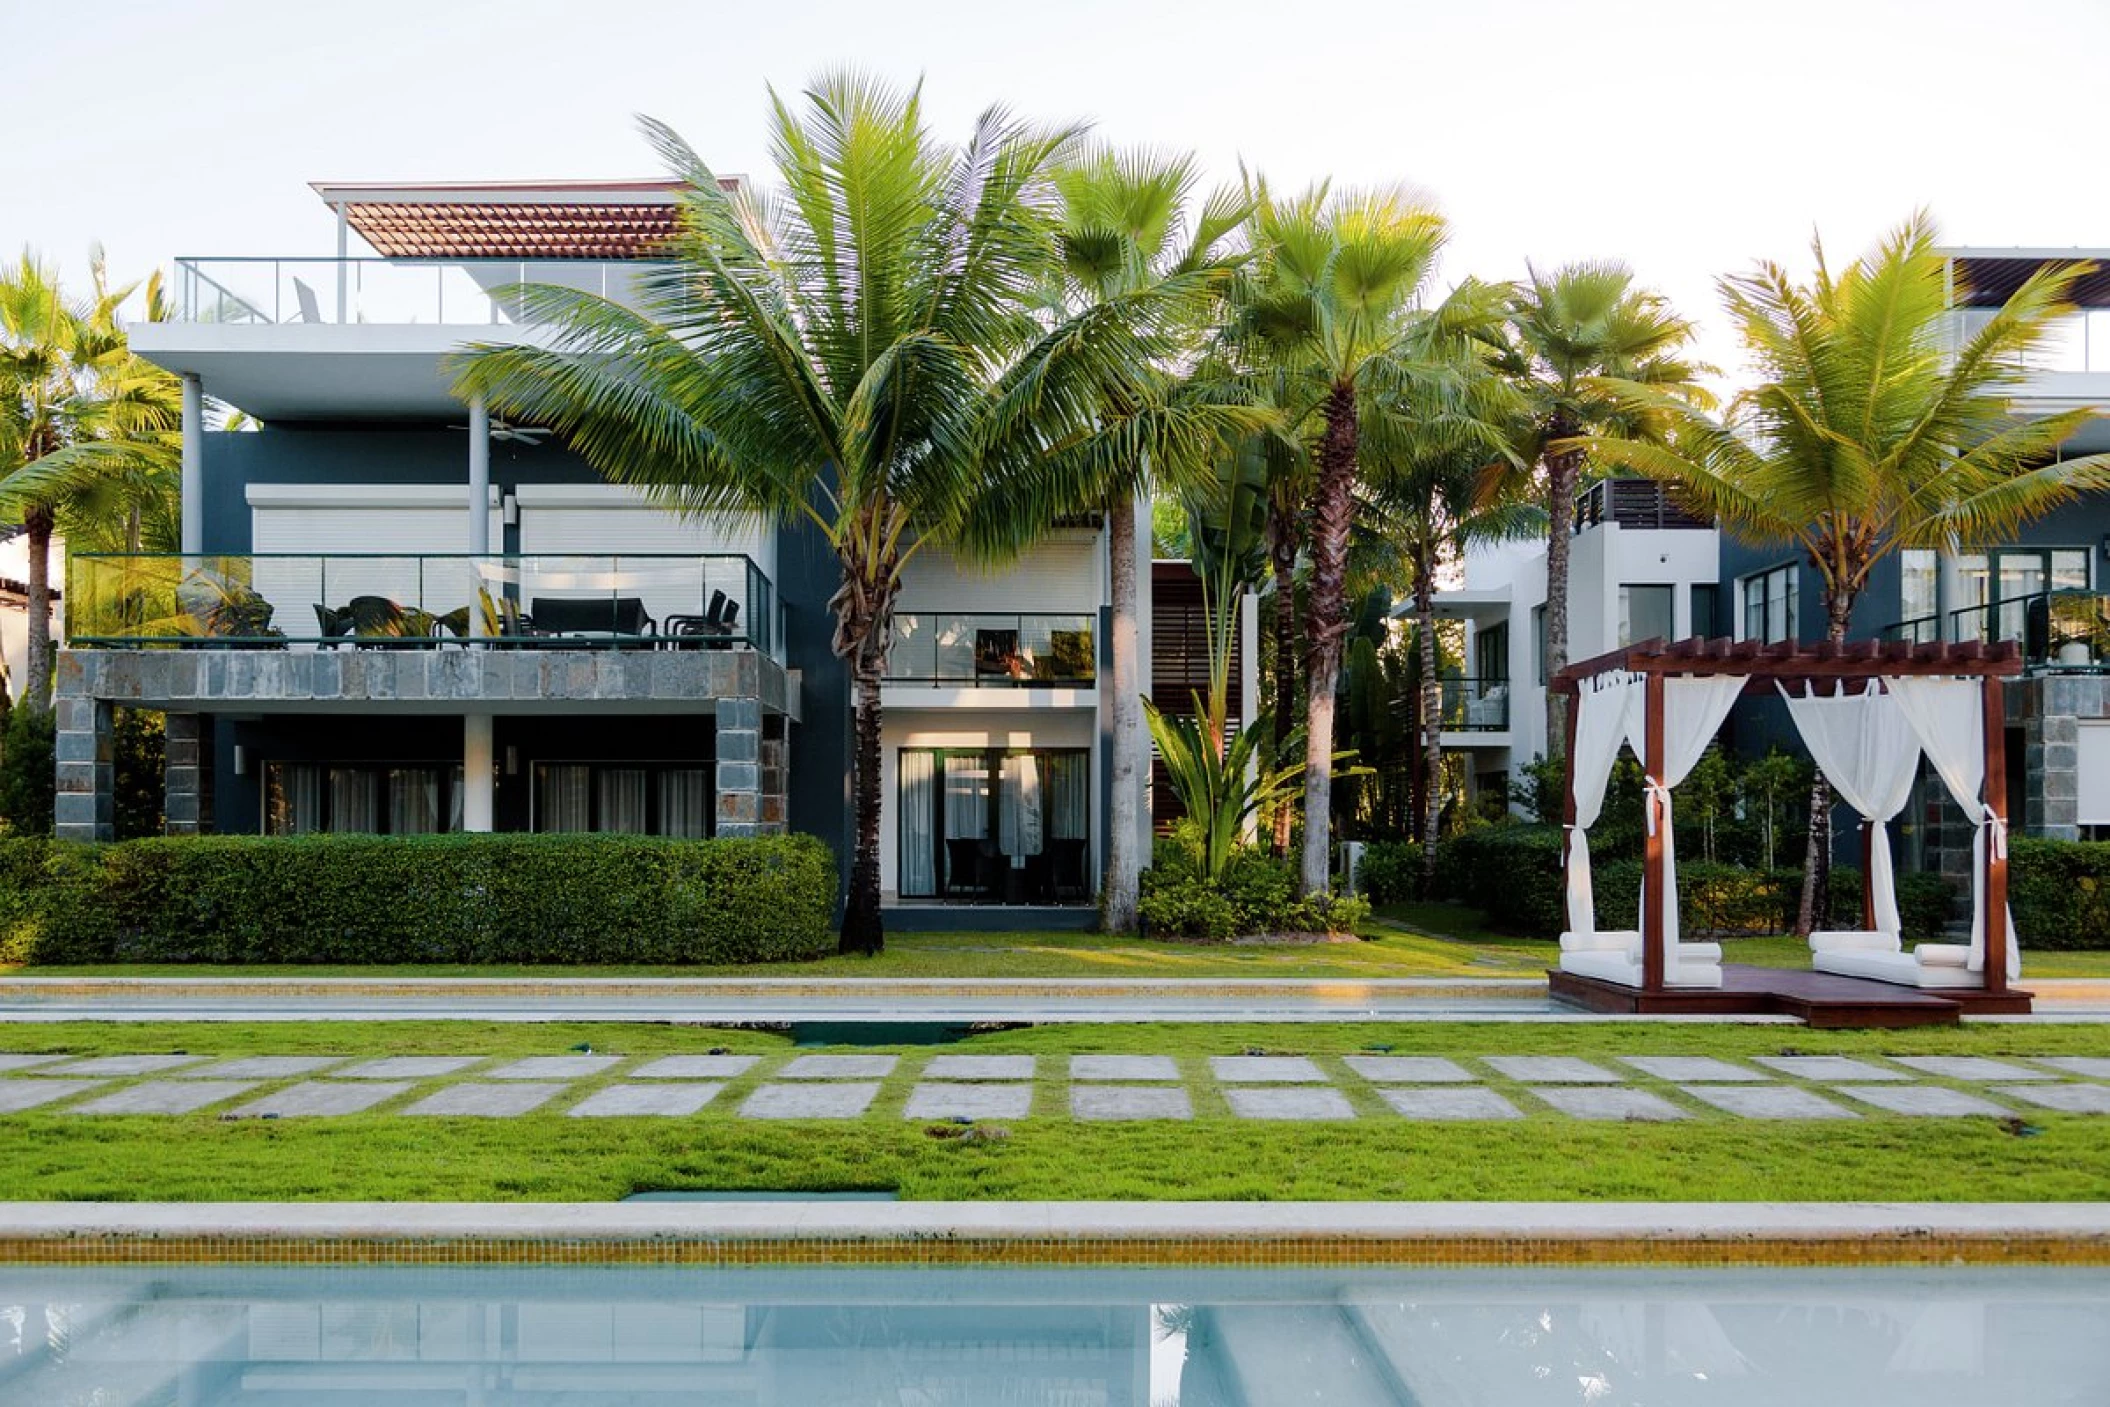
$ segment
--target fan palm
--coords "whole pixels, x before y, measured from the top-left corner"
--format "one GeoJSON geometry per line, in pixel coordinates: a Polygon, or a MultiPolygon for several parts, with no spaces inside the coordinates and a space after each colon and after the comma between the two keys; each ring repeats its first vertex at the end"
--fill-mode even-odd
{"type": "MultiPolygon", "coordinates": [[[[1569,552],[1575,499],[1590,454],[1581,436],[1614,435],[1647,438],[1659,432],[1660,418],[1607,390],[1606,378],[1690,393],[1698,367],[1680,358],[1693,330],[1660,296],[1635,286],[1632,270],[1617,262],[1567,264],[1548,276],[1531,269],[1529,281],[1516,289],[1511,308],[1512,350],[1505,365],[1532,402],[1537,434],[1535,464],[1547,522],[1546,667],[1550,675],[1567,664],[1569,552]]],[[[1548,758],[1565,757],[1565,712],[1556,696],[1547,694],[1548,758]]]]}
{"type": "Polygon", "coordinates": [[[1397,379],[1397,359],[1415,332],[1414,307],[1432,273],[1447,232],[1443,217],[1426,201],[1401,189],[1331,195],[1321,186],[1290,200],[1276,200],[1259,188],[1252,223],[1255,257],[1236,295],[1233,332],[1248,365],[1279,375],[1289,424],[1308,428],[1314,466],[1309,523],[1310,570],[1303,644],[1306,676],[1304,799],[1305,828],[1298,875],[1304,892],[1323,892],[1328,882],[1335,697],[1348,623],[1345,607],[1360,423],[1365,402],[1397,379]]]}
{"type": "Polygon", "coordinates": [[[546,347],[474,346],[461,359],[459,385],[508,415],[555,428],[599,471],[683,513],[753,512],[809,522],[838,558],[833,647],[854,681],[854,853],[841,941],[845,951],[875,952],[883,945],[879,877],[881,692],[904,567],[925,548],[954,549],[978,561],[1004,561],[1052,526],[1048,485],[1114,481],[1122,465],[1204,457],[1228,423],[1210,408],[1169,404],[1161,370],[1209,280],[1188,275],[1113,293],[1068,316],[1047,313],[1044,294],[1056,276],[1061,205],[1051,174],[1078,151],[1078,130],[1027,125],[996,109],[981,116],[964,147],[941,145],[924,126],[920,98],[851,73],[819,79],[799,111],[772,93],[772,137],[782,196],[727,189],[673,130],[648,120],[645,133],[681,183],[679,229],[628,307],[571,289],[531,286],[517,291],[522,317],[550,329],[546,347]]]}
{"type": "MultiPolygon", "coordinates": [[[[1737,397],[1721,420],[1653,386],[1626,384],[1606,388],[1641,413],[1662,418],[1674,431],[1668,445],[1599,440],[1590,447],[1604,459],[1669,483],[1746,541],[1792,543],[1802,550],[1823,585],[1827,641],[1844,640],[1852,610],[1876,564],[1903,548],[1999,542],[2022,524],[2083,492],[2110,487],[2110,453],[2061,459],[2061,447],[2098,413],[2085,407],[2042,416],[2018,416],[2011,401],[2025,383],[2024,361],[2073,310],[2067,296],[2089,265],[2047,266],[2029,278],[1973,334],[1957,338],[1944,261],[1930,219],[1922,211],[1901,225],[1875,251],[1833,276],[1817,242],[1815,275],[1803,286],[1772,262],[1720,282],[1722,300],[1756,370],[1756,384],[1737,397]]],[[[1799,927],[1808,932],[1827,866],[1829,791],[1820,776],[1812,800],[1813,827],[1799,927]]]]}

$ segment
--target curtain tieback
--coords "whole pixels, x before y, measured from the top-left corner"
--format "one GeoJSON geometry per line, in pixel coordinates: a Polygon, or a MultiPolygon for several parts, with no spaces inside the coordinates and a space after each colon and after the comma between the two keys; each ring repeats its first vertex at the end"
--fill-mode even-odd
{"type": "Polygon", "coordinates": [[[1658,833],[1658,813],[1667,813],[1671,804],[1671,790],[1654,776],[1646,776],[1645,783],[1647,833],[1652,837],[1658,833]]]}
{"type": "Polygon", "coordinates": [[[1989,804],[1983,804],[1984,819],[1981,823],[1989,832],[1989,850],[1992,858],[2003,860],[2008,858],[2008,823],[2006,818],[1997,814],[1989,804]]]}

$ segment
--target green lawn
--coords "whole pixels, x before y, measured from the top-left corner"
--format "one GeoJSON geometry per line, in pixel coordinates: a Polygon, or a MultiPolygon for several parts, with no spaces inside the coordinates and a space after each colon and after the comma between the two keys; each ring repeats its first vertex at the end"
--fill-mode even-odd
{"type": "MultiPolygon", "coordinates": [[[[0,1116],[0,1156],[12,1198],[39,1200],[607,1200],[655,1188],[815,1191],[891,1187],[906,1199],[1137,1199],[2110,1200],[2110,1118],[2032,1113],[2020,1121],[1891,1118],[1787,1124],[1735,1121],[1687,1101],[1695,1117],[1683,1124],[1589,1124],[1538,1111],[1511,1123],[1418,1124],[1388,1113],[1368,1086],[1337,1078],[1362,1117],[1351,1122],[1300,1126],[1235,1120],[1201,1070],[1206,1055],[1245,1053],[1625,1054],[1936,1053],[2110,1055],[2110,1029],[2082,1026],[1991,1026],[1904,1032],[1817,1032],[1780,1026],[1432,1024],[1048,1027],[987,1033],[945,1051],[1042,1055],[1036,1113],[987,1143],[940,1138],[900,1115],[914,1069],[932,1047],[888,1047],[906,1058],[864,1120],[755,1124],[730,1114],[763,1072],[751,1072],[695,1118],[573,1120],[553,1111],[509,1120],[404,1118],[381,1114],[310,1120],[221,1120],[212,1112],[172,1117],[0,1116]],[[1066,1117],[1063,1055],[1080,1052],[1159,1052],[1180,1058],[1198,1115],[1192,1123],[1088,1124],[1066,1117]]],[[[556,1054],[581,1045],[624,1055],[702,1051],[783,1052],[786,1038],[769,1033],[660,1025],[372,1023],[0,1027],[0,1049],[25,1052],[398,1053],[556,1054]]],[[[559,1111],[611,1076],[579,1082],[551,1108],[559,1111]]],[[[1528,1112],[1539,1106],[1502,1079],[1488,1079],[1528,1112]]]]}

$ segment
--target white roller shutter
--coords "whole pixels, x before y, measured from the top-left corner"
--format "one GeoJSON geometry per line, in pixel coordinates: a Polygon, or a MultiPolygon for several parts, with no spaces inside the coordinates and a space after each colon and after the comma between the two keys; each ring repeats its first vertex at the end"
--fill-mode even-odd
{"type": "MultiPolygon", "coordinates": [[[[355,596],[372,595],[442,614],[473,602],[473,577],[464,562],[426,560],[431,557],[458,557],[468,551],[467,485],[421,484],[252,484],[246,492],[252,515],[255,588],[274,605],[273,624],[295,638],[317,632],[315,604],[341,608],[355,596]]],[[[494,510],[491,541],[497,543],[499,530],[494,510]]]]}
{"type": "Polygon", "coordinates": [[[721,592],[739,608],[738,625],[746,629],[754,614],[746,565],[731,558],[748,558],[767,576],[773,567],[774,532],[758,518],[744,516],[713,519],[685,518],[654,506],[634,490],[607,484],[518,486],[523,601],[532,612],[534,596],[637,596],[662,628],[670,615],[704,615],[714,594],[721,592]],[[596,558],[589,573],[579,570],[587,564],[560,559],[596,558]]]}

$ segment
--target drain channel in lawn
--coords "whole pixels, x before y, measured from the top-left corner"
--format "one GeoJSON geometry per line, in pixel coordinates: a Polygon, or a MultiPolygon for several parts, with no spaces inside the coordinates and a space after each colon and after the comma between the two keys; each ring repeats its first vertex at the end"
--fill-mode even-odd
{"type": "Polygon", "coordinates": [[[876,1021],[793,1022],[787,1029],[797,1046],[928,1046],[955,1043],[974,1036],[1009,1030],[1029,1029],[1032,1023],[963,1023],[876,1021]]]}

